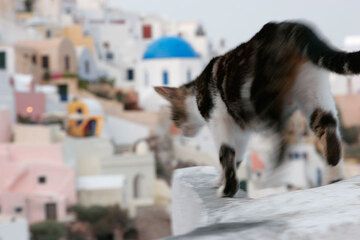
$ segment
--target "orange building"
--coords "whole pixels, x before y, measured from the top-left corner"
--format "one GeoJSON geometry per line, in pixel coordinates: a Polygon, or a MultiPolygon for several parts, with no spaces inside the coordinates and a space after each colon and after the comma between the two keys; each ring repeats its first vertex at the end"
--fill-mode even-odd
{"type": "Polygon", "coordinates": [[[80,100],[75,100],[68,104],[68,112],[67,131],[69,135],[76,137],[100,136],[103,128],[103,120],[102,111],[100,106],[95,100],[91,99],[84,99],[80,100]]]}
{"type": "Polygon", "coordinates": [[[94,41],[92,37],[85,34],[84,35],[84,31],[81,25],[79,25],[73,24],[75,25],[68,26],[63,29],[62,36],[68,38],[76,47],[81,46],[81,47],[85,47],[91,50],[92,53],[94,53],[94,41]]]}

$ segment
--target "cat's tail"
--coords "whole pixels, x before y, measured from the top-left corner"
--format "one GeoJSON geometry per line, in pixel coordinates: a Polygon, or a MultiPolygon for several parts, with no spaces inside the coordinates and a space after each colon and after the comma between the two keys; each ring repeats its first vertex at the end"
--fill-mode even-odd
{"type": "Polygon", "coordinates": [[[295,31],[292,31],[295,43],[300,49],[300,51],[316,65],[323,68],[327,69],[332,72],[335,72],[339,74],[360,74],[360,51],[354,52],[346,52],[338,50],[330,46],[323,40],[311,29],[305,25],[301,24],[296,24],[296,26],[293,25],[295,31]]]}

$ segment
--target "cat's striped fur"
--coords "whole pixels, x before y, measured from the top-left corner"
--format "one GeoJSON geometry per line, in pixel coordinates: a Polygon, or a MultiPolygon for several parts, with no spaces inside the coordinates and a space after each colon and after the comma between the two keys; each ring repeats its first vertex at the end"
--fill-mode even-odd
{"type": "Polygon", "coordinates": [[[341,158],[341,146],[337,113],[325,70],[342,74],[360,74],[360,52],[348,53],[336,50],[328,45],[309,27],[300,23],[290,22],[272,23],[267,24],[251,39],[223,55],[212,59],[201,74],[194,81],[178,88],[162,87],[155,87],[156,91],[169,100],[172,105],[173,119],[177,126],[181,128],[185,135],[194,135],[203,125],[207,124],[213,132],[213,136],[219,147],[219,157],[224,170],[224,175],[222,191],[222,196],[233,196],[237,189],[237,180],[233,175],[236,161],[242,160],[251,131],[265,128],[272,129],[280,135],[287,119],[295,109],[300,109],[308,119],[310,127],[323,144],[324,148],[324,154],[329,164],[333,166],[337,165],[341,158]]]}

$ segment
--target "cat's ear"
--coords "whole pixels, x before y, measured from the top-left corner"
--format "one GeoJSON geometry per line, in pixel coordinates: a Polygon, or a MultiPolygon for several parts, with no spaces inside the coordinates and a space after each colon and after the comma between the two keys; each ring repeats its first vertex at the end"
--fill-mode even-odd
{"type": "Polygon", "coordinates": [[[157,86],[159,87],[154,87],[154,90],[160,95],[167,100],[170,101],[175,98],[176,98],[177,94],[179,89],[174,87],[169,87],[157,86]]]}

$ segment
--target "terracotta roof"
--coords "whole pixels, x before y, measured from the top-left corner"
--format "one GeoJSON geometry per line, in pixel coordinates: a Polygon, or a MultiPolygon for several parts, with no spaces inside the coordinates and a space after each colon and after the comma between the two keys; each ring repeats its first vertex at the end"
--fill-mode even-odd
{"type": "Polygon", "coordinates": [[[360,94],[352,94],[354,95],[337,96],[335,97],[337,105],[339,109],[343,123],[346,127],[356,126],[360,126],[360,94]]]}

